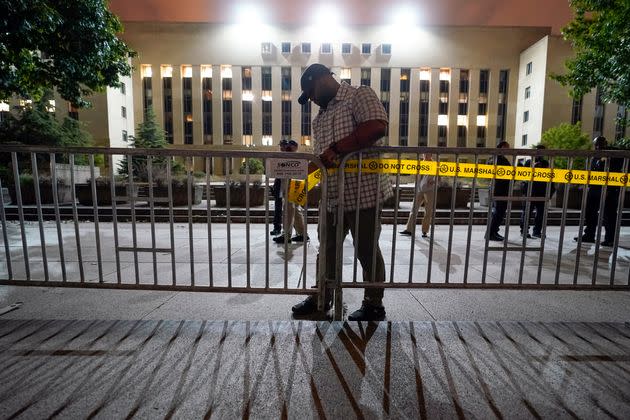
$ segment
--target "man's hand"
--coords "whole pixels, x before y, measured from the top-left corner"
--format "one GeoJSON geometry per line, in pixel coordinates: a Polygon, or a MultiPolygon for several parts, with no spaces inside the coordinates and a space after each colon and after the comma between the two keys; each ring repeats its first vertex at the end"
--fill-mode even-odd
{"type": "Polygon", "coordinates": [[[319,155],[319,157],[326,168],[333,168],[338,166],[338,157],[337,153],[330,148],[327,148],[323,153],[319,155]]]}

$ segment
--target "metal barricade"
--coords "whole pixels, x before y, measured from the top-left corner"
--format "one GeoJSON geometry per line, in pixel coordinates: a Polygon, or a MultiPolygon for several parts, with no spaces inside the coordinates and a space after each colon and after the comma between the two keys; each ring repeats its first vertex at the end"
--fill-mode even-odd
{"type": "MultiPolygon", "coordinates": [[[[314,294],[318,276],[316,260],[317,235],[312,223],[314,216],[307,203],[303,210],[306,235],[312,238],[311,242],[276,245],[269,234],[271,214],[268,197],[269,179],[261,185],[254,183],[249,164],[244,164],[244,171],[237,186],[232,169],[238,161],[248,163],[249,159],[287,158],[286,152],[261,152],[246,150],[219,150],[99,148],[56,148],[5,146],[1,154],[4,162],[10,162],[12,184],[7,186],[12,190],[14,201],[11,205],[0,195],[0,214],[4,252],[0,258],[0,285],[18,285],[162,290],[295,294],[314,294]],[[90,180],[80,189],[75,183],[76,160],[80,157],[88,162],[90,180]],[[62,183],[56,170],[56,162],[62,158],[70,164],[70,179],[62,183]],[[97,179],[95,158],[104,155],[108,167],[106,176],[97,179]],[[205,161],[205,176],[195,180],[193,166],[195,160],[205,161]],[[213,181],[211,170],[213,165],[223,166],[225,174],[220,181],[213,181]],[[116,177],[116,167],[130,174],[122,184],[116,177]],[[244,208],[235,208],[235,194],[244,194],[244,208]],[[264,196],[263,208],[253,205],[255,194],[264,196]],[[183,189],[183,205],[175,207],[179,189],[183,189]],[[185,165],[183,177],[175,177],[174,168],[185,165]],[[50,167],[50,177],[43,183],[41,171],[50,167]],[[77,202],[86,191],[90,203],[82,205],[77,202]],[[220,189],[225,205],[217,206],[220,189]],[[199,193],[204,190],[207,200],[199,201],[199,193]],[[125,156],[127,165],[118,163],[125,156]],[[51,203],[45,203],[43,193],[51,203]],[[31,203],[26,195],[33,195],[31,203]],[[19,175],[28,172],[33,176],[19,175]]],[[[292,153],[290,158],[306,160],[322,168],[321,162],[311,154],[292,153]]],[[[322,200],[326,199],[326,182],[321,185],[322,200]]]]}
{"type": "MultiPolygon", "coordinates": [[[[623,162],[621,178],[626,185],[630,156],[629,151],[578,151],[409,147],[380,147],[353,153],[344,157],[340,164],[338,183],[340,199],[337,209],[337,220],[343,220],[343,191],[348,173],[356,165],[359,169],[357,179],[360,186],[364,175],[378,168],[373,159],[367,164],[364,155],[378,153],[394,187],[393,207],[385,211],[381,201],[375,211],[391,223],[391,229],[383,227],[380,239],[384,254],[386,278],[383,284],[357,281],[357,261],[356,242],[338,248],[335,265],[336,304],[340,305],[343,288],[483,288],[506,289],[630,289],[630,231],[620,227],[629,224],[630,212],[622,210],[627,187],[612,187],[605,184],[600,187],[599,214],[603,215],[605,196],[618,193],[614,245],[603,247],[599,240],[603,240],[602,217],[598,221],[595,243],[582,243],[582,234],[589,190],[595,187],[590,184],[582,184],[579,209],[568,210],[569,183],[560,194],[562,206],[552,206],[550,202],[551,183],[546,187],[545,197],[531,197],[532,179],[524,181],[528,184],[525,196],[516,196],[517,170],[512,170],[508,196],[492,196],[495,178],[484,188],[479,185],[482,180],[476,170],[473,174],[464,174],[458,169],[466,164],[476,166],[485,161],[496,162],[495,156],[501,154],[516,160],[517,156],[529,158],[533,174],[534,158],[543,156],[550,160],[549,176],[562,170],[554,167],[554,159],[565,158],[570,169],[568,178],[581,169],[590,175],[590,158],[606,157],[606,180],[611,174],[609,161],[613,158],[623,162]],[[408,214],[408,203],[398,203],[404,189],[401,184],[405,159],[420,161],[423,153],[431,153],[436,162],[433,209],[434,218],[428,238],[421,238],[414,230],[409,237],[399,236],[400,216],[408,214]],[[518,227],[522,211],[529,215],[532,203],[545,202],[541,239],[519,234],[518,227]],[[492,214],[492,202],[500,200],[507,203],[504,242],[491,242],[487,234],[492,214]],[[463,209],[457,209],[458,194],[464,190],[462,181],[466,182],[468,195],[463,209]],[[447,208],[439,206],[437,196],[446,192],[450,195],[450,204],[447,208]],[[490,202],[484,207],[475,199],[483,191],[489,191],[490,202]],[[454,166],[458,168],[453,176],[442,176],[454,166]],[[584,167],[574,168],[577,158],[586,162],[584,167]],[[515,203],[522,204],[522,209],[515,209],[515,203]],[[344,260],[344,254],[353,256],[344,260]]],[[[406,176],[413,187],[413,197],[418,196],[420,175],[406,176]]],[[[337,242],[343,241],[342,225],[337,225],[337,242]]],[[[523,229],[526,233],[531,223],[525,216],[523,229]]],[[[357,232],[360,240],[361,232],[374,226],[362,226],[357,232]]],[[[359,219],[355,209],[353,218],[359,219]]]]}

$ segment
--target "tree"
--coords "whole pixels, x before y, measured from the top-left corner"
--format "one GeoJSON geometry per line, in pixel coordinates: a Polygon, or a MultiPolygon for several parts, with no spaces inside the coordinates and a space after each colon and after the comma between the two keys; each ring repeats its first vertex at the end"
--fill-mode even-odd
{"type": "Polygon", "coordinates": [[[132,69],[127,59],[135,54],[116,34],[122,32],[122,26],[118,18],[109,11],[105,0],[0,0],[0,99],[9,97],[14,94],[39,100],[47,90],[56,89],[62,97],[77,106],[82,108],[90,104],[83,97],[102,90],[107,86],[120,87],[119,75],[130,76],[132,69]]]}
{"type": "Polygon", "coordinates": [[[575,10],[575,17],[563,30],[564,39],[571,41],[576,56],[566,62],[567,73],[563,75],[553,75],[552,77],[563,85],[570,87],[572,96],[578,98],[597,87],[601,89],[602,99],[607,102],[614,102],[623,106],[630,106],[630,0],[570,0],[571,7],[575,10]]]}
{"type": "MultiPolygon", "coordinates": [[[[588,135],[581,132],[581,123],[573,124],[563,123],[555,127],[550,128],[542,134],[541,143],[549,149],[564,150],[589,150],[591,147],[591,141],[588,135]]],[[[568,165],[568,159],[564,158],[554,158],[554,167],[559,168],[566,169],[568,165]]],[[[573,169],[584,169],[585,162],[584,158],[578,158],[573,160],[573,169]]]]}

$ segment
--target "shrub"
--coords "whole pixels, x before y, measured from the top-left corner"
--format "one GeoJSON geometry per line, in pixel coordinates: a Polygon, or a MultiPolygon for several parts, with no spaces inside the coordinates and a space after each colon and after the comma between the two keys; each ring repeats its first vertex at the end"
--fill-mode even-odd
{"type": "MultiPolygon", "coordinates": [[[[563,123],[555,127],[549,129],[543,133],[541,143],[549,149],[566,150],[589,150],[591,147],[591,141],[587,134],[582,133],[580,123],[574,124],[563,123]]],[[[554,160],[554,168],[567,169],[569,159],[557,157],[554,160]]],[[[585,169],[585,158],[577,158],[573,160],[573,169],[585,169]]]]}
{"type": "Polygon", "coordinates": [[[246,158],[241,164],[239,171],[240,174],[246,174],[247,168],[249,166],[249,174],[264,174],[264,166],[262,160],[258,158],[246,158]]]}

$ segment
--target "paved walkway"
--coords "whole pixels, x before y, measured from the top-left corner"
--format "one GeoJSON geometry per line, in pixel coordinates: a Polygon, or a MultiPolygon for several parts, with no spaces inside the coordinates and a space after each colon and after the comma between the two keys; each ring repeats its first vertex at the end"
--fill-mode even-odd
{"type": "MultiPolygon", "coordinates": [[[[247,294],[0,286],[0,310],[21,301],[19,308],[0,315],[0,418],[237,418],[494,418],[630,418],[630,291],[565,291],[426,289],[386,291],[387,322],[373,323],[290,320],[290,308],[301,296],[247,294]]],[[[303,249],[292,245],[289,260],[281,247],[270,248],[271,261],[282,271],[285,260],[300,268],[303,249]]],[[[82,225],[86,272],[95,273],[97,265],[88,227],[82,225]]],[[[242,263],[244,225],[233,225],[233,261],[242,263]]],[[[348,311],[360,306],[361,290],[345,290],[344,301],[348,311]]],[[[259,259],[265,242],[261,226],[253,225],[254,253],[259,259]]],[[[591,247],[580,252],[586,279],[595,262],[591,247]]],[[[187,225],[177,225],[178,246],[188,247],[187,225]]],[[[445,274],[445,258],[437,253],[434,279],[445,274]]],[[[447,250],[448,236],[437,230],[434,246],[447,250]]],[[[36,261],[39,236],[37,229],[28,241],[36,261]]],[[[397,236],[397,249],[412,250],[410,239],[397,236]]],[[[392,233],[382,234],[386,256],[392,248],[392,233]]],[[[420,256],[428,246],[419,237],[413,247],[420,256]]],[[[596,265],[606,270],[610,251],[601,255],[596,265]]],[[[413,272],[427,266],[427,260],[417,255],[413,272]]],[[[575,259],[575,244],[568,244],[562,255],[575,259]]],[[[507,263],[507,268],[513,275],[521,255],[507,263]]],[[[46,231],[52,248],[57,231],[50,226],[46,231]]],[[[185,257],[189,249],[181,249],[185,274],[190,266],[185,257]]],[[[197,252],[208,239],[201,237],[192,245],[197,252]]],[[[622,258],[619,269],[628,278],[628,264],[622,258]]],[[[621,254],[626,252],[627,233],[623,230],[621,254]]],[[[313,255],[316,239],[307,245],[307,255],[313,255]]],[[[462,234],[456,232],[454,244],[459,250],[462,234]]],[[[299,269],[287,264],[297,281],[299,269]]],[[[163,269],[158,278],[171,279],[163,269]]],[[[461,259],[450,264],[461,269],[461,259]]],[[[20,254],[21,242],[11,253],[20,254]]],[[[395,258],[405,264],[403,252],[395,258]]],[[[51,250],[50,260],[59,263],[51,250]]],[[[533,266],[536,257],[526,257],[533,266]]],[[[125,265],[134,268],[128,256],[125,265]]]]}

